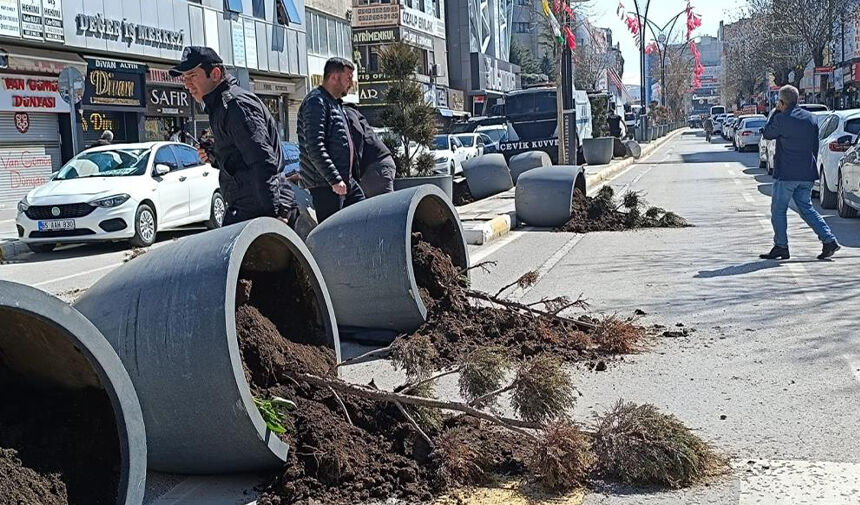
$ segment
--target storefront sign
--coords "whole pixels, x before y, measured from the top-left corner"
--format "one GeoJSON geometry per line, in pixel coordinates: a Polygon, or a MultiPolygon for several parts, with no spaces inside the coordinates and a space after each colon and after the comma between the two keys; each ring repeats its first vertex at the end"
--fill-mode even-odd
{"type": "Polygon", "coordinates": [[[11,37],[21,37],[20,16],[19,4],[18,0],[0,0],[0,35],[11,37]]]}
{"type": "Polygon", "coordinates": [[[233,54],[233,64],[238,67],[242,67],[246,66],[246,56],[245,41],[244,26],[242,22],[234,20],[230,22],[231,24],[231,35],[233,54]]]}
{"type": "Polygon", "coordinates": [[[25,112],[16,112],[14,116],[15,125],[18,132],[22,134],[26,134],[29,129],[30,125],[30,121],[29,114],[25,112]]]}
{"type": "Polygon", "coordinates": [[[170,75],[168,70],[161,69],[149,68],[148,72],[147,81],[148,83],[167,84],[173,84],[181,86],[185,83],[181,77],[175,77],[170,75]]]}
{"type": "Polygon", "coordinates": [[[86,78],[86,85],[83,106],[107,105],[137,107],[145,107],[144,92],[145,86],[146,66],[140,64],[98,59],[88,59],[89,66],[86,78]]]}
{"type": "Polygon", "coordinates": [[[180,88],[161,86],[147,86],[147,114],[151,116],[191,116],[191,97],[187,90],[180,88]]]}
{"type": "Polygon", "coordinates": [[[362,105],[384,105],[387,91],[390,86],[386,83],[373,83],[371,84],[359,83],[359,100],[362,105]]]}
{"type": "Polygon", "coordinates": [[[251,84],[252,86],[252,91],[257,94],[279,95],[286,94],[291,94],[295,92],[295,85],[291,83],[287,83],[254,79],[251,84]]]}
{"type": "Polygon", "coordinates": [[[0,111],[7,112],[41,112],[64,113],[69,112],[69,105],[61,99],[59,92],[59,86],[57,77],[40,77],[20,75],[0,75],[0,111]]]}
{"type": "Polygon", "coordinates": [[[42,5],[41,0],[20,0],[21,24],[23,37],[29,39],[40,40],[44,40],[42,9],[42,5]]]}
{"type": "Polygon", "coordinates": [[[181,49],[185,42],[183,30],[173,31],[134,23],[125,19],[121,20],[106,18],[100,12],[94,15],[79,14],[75,17],[78,34],[111,40],[122,40],[130,46],[134,44],[145,45],[175,49],[181,49]]]}
{"type": "Polygon", "coordinates": [[[358,27],[391,26],[398,25],[400,18],[400,6],[396,4],[376,4],[374,5],[365,5],[354,7],[352,14],[352,27],[358,27]]]}
{"type": "Polygon", "coordinates": [[[362,83],[383,82],[390,80],[387,75],[381,72],[362,72],[358,74],[358,81],[362,83]]]}
{"type": "Polygon", "coordinates": [[[395,42],[400,41],[400,30],[396,27],[390,28],[367,29],[357,30],[353,30],[352,35],[353,46],[358,45],[377,44],[395,42]]]}
{"type": "Polygon", "coordinates": [[[61,0],[42,0],[44,31],[44,36],[45,40],[53,42],[64,42],[62,7],[61,0]]]}
{"type": "Polygon", "coordinates": [[[519,88],[518,83],[518,79],[519,67],[510,63],[479,53],[471,53],[472,79],[473,83],[478,85],[477,89],[504,92],[512,91],[519,88]]]}
{"type": "Polygon", "coordinates": [[[244,26],[245,48],[246,54],[245,61],[247,66],[254,69],[258,68],[257,51],[256,27],[254,19],[244,19],[244,26]]]}
{"type": "Polygon", "coordinates": [[[52,174],[52,159],[50,155],[45,154],[44,148],[31,150],[21,149],[8,149],[0,150],[0,192],[7,201],[17,201],[33,188],[46,184],[52,174]]]}
{"type": "Polygon", "coordinates": [[[436,37],[445,38],[445,24],[443,20],[439,19],[434,16],[415,9],[404,7],[401,9],[400,22],[401,26],[412,28],[416,30],[436,37]]]}
{"type": "Polygon", "coordinates": [[[433,50],[433,38],[425,34],[401,26],[400,31],[400,37],[403,42],[407,44],[429,50],[433,50]]]}

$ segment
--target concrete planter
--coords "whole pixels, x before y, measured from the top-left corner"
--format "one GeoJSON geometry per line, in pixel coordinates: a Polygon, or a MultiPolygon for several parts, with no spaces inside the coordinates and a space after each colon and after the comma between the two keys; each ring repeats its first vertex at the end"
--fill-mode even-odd
{"type": "Polygon", "coordinates": [[[405,189],[412,188],[424,185],[431,185],[439,188],[446,194],[449,200],[453,200],[453,176],[449,174],[440,174],[438,175],[402,178],[395,178],[393,182],[395,191],[405,189]]]}
{"type": "MultiPolygon", "coordinates": [[[[31,386],[37,391],[71,391],[90,388],[102,390],[109,400],[113,410],[119,449],[119,485],[116,491],[118,505],[139,505],[143,502],[147,465],[147,450],[145,428],[139,400],[127,372],[117,355],[96,327],[81,314],[59,299],[31,287],[0,280],[0,377],[12,377],[13,384],[0,383],[0,390],[6,391],[31,386]]],[[[89,441],[94,444],[106,443],[97,439],[89,441]]]]}
{"type": "Polygon", "coordinates": [[[600,137],[602,138],[583,139],[582,146],[583,154],[588,165],[603,165],[611,162],[613,153],[614,139],[611,137],[600,137]]]}
{"type": "Polygon", "coordinates": [[[513,187],[513,180],[507,163],[503,155],[499,153],[493,153],[468,160],[462,164],[464,172],[470,192],[476,200],[482,199],[508,190],[513,187]]]}
{"type": "Polygon", "coordinates": [[[420,298],[413,271],[411,245],[413,232],[420,232],[425,240],[447,252],[457,266],[465,269],[468,265],[468,255],[459,218],[451,202],[443,192],[434,186],[424,185],[378,196],[346,208],[327,219],[310,234],[307,243],[322,272],[329,290],[339,325],[351,331],[365,329],[407,332],[414,330],[426,320],[427,310],[420,298]]]}
{"type": "MultiPolygon", "coordinates": [[[[305,277],[312,299],[304,301],[326,336],[318,344],[333,347],[339,360],[339,340],[332,307],[322,275],[302,240],[283,222],[269,218],[260,218],[192,236],[150,251],[108,274],[87,291],[74,305],[102,331],[127,368],[139,395],[147,428],[150,467],[163,472],[191,474],[233,473],[278,468],[285,461],[288,447],[268,429],[254,404],[244,372],[236,335],[236,293],[240,274],[264,272],[274,288],[296,276],[305,277]]],[[[284,297],[296,294],[283,292],[284,297]]]]}
{"type": "Polygon", "coordinates": [[[585,194],[585,180],[581,167],[571,166],[552,166],[534,169],[522,175],[516,188],[515,204],[518,219],[532,226],[543,227],[557,227],[562,225],[570,219],[572,201],[575,189],[579,188],[585,194]]]}
{"type": "Polygon", "coordinates": [[[510,158],[509,163],[511,177],[514,184],[516,184],[519,176],[526,172],[535,168],[543,167],[552,165],[550,157],[546,152],[540,151],[532,151],[518,154],[510,158]]]}
{"type": "Polygon", "coordinates": [[[642,151],[641,147],[637,141],[633,140],[627,140],[624,144],[628,154],[632,157],[638,159],[641,157],[642,151]]]}

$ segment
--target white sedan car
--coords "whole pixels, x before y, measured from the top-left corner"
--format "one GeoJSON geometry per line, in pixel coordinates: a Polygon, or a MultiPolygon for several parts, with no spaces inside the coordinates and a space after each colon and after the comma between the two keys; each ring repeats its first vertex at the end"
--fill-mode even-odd
{"type": "Polygon", "coordinates": [[[467,151],[456,135],[450,134],[440,134],[435,136],[430,148],[436,160],[436,173],[449,173],[452,175],[458,174],[462,172],[462,164],[467,158],[467,151]]]}
{"type": "Polygon", "coordinates": [[[835,111],[828,114],[819,124],[819,147],[817,159],[818,163],[819,178],[814,189],[818,189],[820,204],[824,209],[832,209],[837,207],[838,185],[838,163],[853,144],[856,136],[860,131],[860,109],[851,109],[849,110],[835,111]]]}
{"type": "Polygon", "coordinates": [[[456,138],[460,141],[463,146],[463,148],[466,152],[465,160],[466,160],[481,156],[484,154],[484,139],[481,133],[464,133],[462,134],[456,134],[456,138]]]}
{"type": "Polygon", "coordinates": [[[59,170],[48,183],[32,190],[18,205],[17,225],[20,238],[33,252],[50,252],[57,244],[125,240],[138,247],[149,246],[156,240],[156,232],[195,223],[204,223],[211,228],[220,227],[225,213],[225,204],[219,190],[218,171],[200,160],[195,149],[185,144],[173,142],[151,142],[96,147],[80,153],[59,170]]]}
{"type": "Polygon", "coordinates": [[[763,115],[750,115],[746,116],[741,116],[733,129],[734,133],[733,143],[737,151],[744,151],[753,145],[757,151],[761,138],[761,131],[766,124],[767,118],[763,115]]]}

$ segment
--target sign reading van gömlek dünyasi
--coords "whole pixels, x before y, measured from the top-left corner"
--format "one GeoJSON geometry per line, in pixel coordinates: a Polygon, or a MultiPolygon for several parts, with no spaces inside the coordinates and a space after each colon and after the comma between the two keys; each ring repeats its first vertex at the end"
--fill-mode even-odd
{"type": "Polygon", "coordinates": [[[137,107],[141,108],[146,106],[145,95],[145,87],[146,65],[103,59],[87,58],[88,70],[85,83],[83,106],[118,106],[137,107]]]}

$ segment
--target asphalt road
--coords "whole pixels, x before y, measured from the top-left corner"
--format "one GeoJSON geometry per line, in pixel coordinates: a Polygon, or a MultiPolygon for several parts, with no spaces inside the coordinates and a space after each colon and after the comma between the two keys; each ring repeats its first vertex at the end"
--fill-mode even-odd
{"type": "MultiPolygon", "coordinates": [[[[759,167],[756,153],[736,153],[715,140],[709,146],[697,132],[686,132],[611,182],[613,188],[640,190],[649,203],[677,212],[696,226],[690,228],[578,235],[525,229],[481,248],[470,248],[473,263],[488,259],[498,262],[490,273],[473,271],[473,285],[492,292],[530,270],[539,270],[538,284],[512,295],[527,302],[558,295],[587,297],[593,311],[626,316],[641,308],[643,324],[683,325],[694,330],[687,338],[656,338],[645,352],[611,363],[607,372],[573,371],[581,395],[574,409],[575,418],[586,421],[621,399],[651,403],[683,420],[730,458],[735,471],[709,486],[680,491],[607,489],[587,495],[585,504],[776,504],[855,505],[860,503],[860,407],[860,336],[853,330],[856,306],[850,301],[860,295],[860,221],[844,220],[825,210],[826,217],[844,247],[832,261],[816,261],[821,246],[794,211],[789,216],[792,259],[786,262],[761,261],[757,255],[770,249],[769,198],[771,179],[759,167]]],[[[26,283],[71,299],[125,259],[128,249],[107,245],[67,248],[52,255],[27,255],[0,267],[0,278],[26,283]]],[[[393,373],[380,378],[386,363],[350,366],[346,374],[355,381],[374,376],[379,387],[396,386],[402,379],[393,373]]],[[[440,383],[440,397],[456,393],[453,377],[440,383]]],[[[160,244],[185,237],[186,233],[160,237],[160,244]]],[[[345,355],[356,354],[360,349],[346,345],[345,355]]],[[[192,501],[159,501],[179,505],[192,501]]]]}

